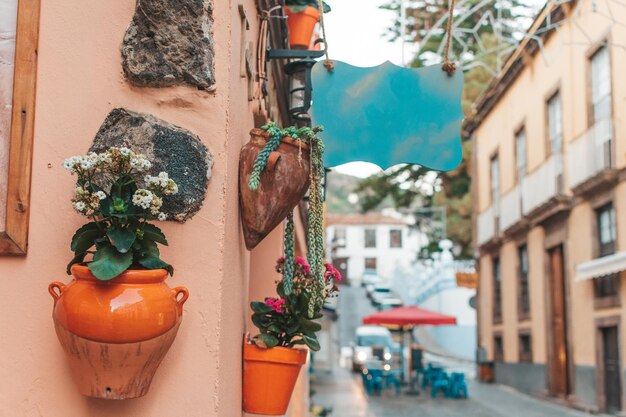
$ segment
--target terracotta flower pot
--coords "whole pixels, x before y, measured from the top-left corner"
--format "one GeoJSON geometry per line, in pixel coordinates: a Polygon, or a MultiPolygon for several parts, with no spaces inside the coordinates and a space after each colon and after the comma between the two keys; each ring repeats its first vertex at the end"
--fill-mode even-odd
{"type": "Polygon", "coordinates": [[[267,349],[261,348],[253,344],[245,344],[243,354],[244,358],[243,383],[243,407],[245,412],[264,415],[284,415],[287,410],[292,393],[302,365],[306,363],[308,351],[304,349],[297,349],[278,347],[267,349]]]}
{"type": "Polygon", "coordinates": [[[240,153],[239,174],[240,209],[246,246],[250,251],[277,226],[284,220],[289,213],[302,199],[308,190],[310,182],[309,177],[310,168],[309,147],[291,138],[283,138],[277,149],[270,154],[267,165],[260,177],[260,183],[257,190],[250,190],[248,183],[255,160],[269,139],[269,134],[261,129],[253,129],[250,133],[251,139],[242,149],[240,153]]]}
{"type": "Polygon", "coordinates": [[[71,267],[74,280],[68,285],[53,281],[49,286],[49,291],[54,299],[53,317],[56,331],[81,394],[93,397],[112,399],[135,398],[146,394],[157,368],[173,342],[182,318],[183,306],[188,297],[188,290],[183,287],[169,288],[164,282],[168,272],[164,270],[130,270],[109,281],[98,281],[85,266],[75,265],[71,267]]]}
{"type": "Polygon", "coordinates": [[[294,49],[307,49],[311,43],[313,33],[315,26],[319,20],[319,16],[320,12],[315,7],[307,6],[302,12],[296,13],[292,13],[288,7],[285,8],[285,12],[287,17],[287,21],[289,32],[289,39],[290,47],[294,49]]]}

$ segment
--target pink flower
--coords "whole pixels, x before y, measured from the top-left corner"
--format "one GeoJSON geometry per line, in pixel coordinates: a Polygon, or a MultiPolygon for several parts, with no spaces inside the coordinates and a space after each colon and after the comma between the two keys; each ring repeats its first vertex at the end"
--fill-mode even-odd
{"type": "Polygon", "coordinates": [[[324,276],[327,282],[331,280],[332,279],[337,281],[341,281],[342,280],[342,276],[340,272],[336,269],[334,267],[331,263],[326,263],[325,266],[326,272],[325,270],[324,276]]]}
{"type": "Polygon", "coordinates": [[[282,313],[282,310],[285,305],[285,300],[282,298],[271,298],[269,297],[265,299],[265,305],[269,306],[273,309],[272,310],[278,313],[282,313]]]}
{"type": "Polygon", "coordinates": [[[309,275],[311,271],[311,268],[307,261],[302,257],[301,256],[297,256],[295,259],[295,262],[301,266],[305,275],[309,275]]]}

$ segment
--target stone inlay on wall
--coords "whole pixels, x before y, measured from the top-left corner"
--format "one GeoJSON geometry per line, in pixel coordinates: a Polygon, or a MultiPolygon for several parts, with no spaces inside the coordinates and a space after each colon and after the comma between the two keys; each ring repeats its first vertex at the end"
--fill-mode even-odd
{"type": "Polygon", "coordinates": [[[197,136],[188,131],[150,115],[133,112],[122,108],[118,108],[111,111],[101,126],[89,150],[97,152],[112,146],[125,146],[136,152],[146,155],[154,164],[148,173],[155,176],[161,171],[166,171],[179,187],[178,194],[165,197],[162,211],[167,214],[169,219],[183,222],[192,217],[201,207],[204,200],[214,158],[197,136]]]}
{"type": "Polygon", "coordinates": [[[214,44],[212,32],[212,0],[137,0],[135,14],[124,38],[122,47],[123,69],[128,80],[135,85],[153,87],[163,87],[186,84],[192,85],[205,90],[209,89],[215,84],[214,71],[214,44]]]}

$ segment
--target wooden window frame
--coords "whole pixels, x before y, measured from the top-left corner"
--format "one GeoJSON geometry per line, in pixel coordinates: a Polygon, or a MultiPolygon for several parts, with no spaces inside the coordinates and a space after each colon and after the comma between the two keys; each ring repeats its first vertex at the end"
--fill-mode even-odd
{"type": "Polygon", "coordinates": [[[593,127],[596,121],[593,109],[592,84],[593,80],[592,71],[592,59],[600,50],[605,47],[607,48],[609,63],[609,69],[611,77],[611,119],[614,119],[615,88],[615,81],[614,72],[612,71],[613,55],[610,46],[612,42],[612,35],[610,30],[603,34],[585,51],[586,61],[586,98],[587,120],[587,128],[589,129],[593,127]]]}
{"type": "Polygon", "coordinates": [[[518,263],[517,272],[518,294],[518,320],[520,321],[529,320],[531,316],[530,286],[530,261],[527,242],[525,242],[517,246],[517,253],[518,263]],[[522,248],[525,248],[527,261],[528,270],[526,272],[526,285],[528,308],[526,309],[523,308],[522,285],[522,263],[521,254],[522,248]]]}
{"type": "Polygon", "coordinates": [[[9,140],[9,151],[6,217],[4,232],[0,232],[0,255],[26,255],[28,243],[28,228],[29,224],[34,128],[36,81],[37,67],[40,11],[40,0],[18,0],[14,73],[11,124],[9,140]]]}
{"type": "Polygon", "coordinates": [[[502,299],[502,266],[500,256],[492,257],[492,281],[493,295],[492,293],[493,307],[492,316],[494,324],[500,324],[503,322],[502,299]],[[496,271],[495,267],[496,263],[498,264],[499,274],[499,280],[496,279],[496,271]],[[496,289],[496,284],[497,280],[499,282],[496,289]]]}
{"type": "Polygon", "coordinates": [[[505,349],[504,345],[505,341],[502,332],[494,332],[492,336],[493,340],[493,362],[504,363],[505,361],[505,349]],[[497,350],[497,345],[496,340],[499,339],[501,348],[499,353],[497,350]]]}
{"type": "Polygon", "coordinates": [[[403,238],[402,229],[390,229],[389,232],[389,247],[392,249],[401,249],[403,246],[403,238]],[[399,245],[394,245],[393,242],[393,237],[392,237],[394,233],[399,233],[399,245]]]}
{"type": "Polygon", "coordinates": [[[533,344],[532,331],[528,327],[523,329],[519,329],[518,334],[518,363],[533,363],[533,344]],[[526,356],[522,351],[522,337],[529,337],[529,351],[526,356]]]}
{"type": "Polygon", "coordinates": [[[364,248],[370,249],[374,249],[378,247],[377,236],[377,229],[375,228],[366,228],[363,230],[364,242],[364,248]],[[373,246],[368,245],[368,233],[373,233],[373,246]]]}
{"type": "MultiPolygon", "coordinates": [[[[621,280],[622,274],[618,273],[608,277],[593,278],[594,308],[599,309],[621,306],[621,280]],[[604,296],[598,296],[599,279],[612,279],[615,286],[615,294],[604,296]]],[[[608,253],[602,253],[600,243],[600,224],[599,217],[601,211],[605,210],[609,207],[613,210],[615,234],[618,230],[617,217],[613,200],[604,201],[600,199],[593,205],[593,219],[594,229],[592,234],[594,253],[594,258],[597,258],[608,255],[608,253]]],[[[617,235],[614,241],[614,253],[617,246],[617,235]]]]}

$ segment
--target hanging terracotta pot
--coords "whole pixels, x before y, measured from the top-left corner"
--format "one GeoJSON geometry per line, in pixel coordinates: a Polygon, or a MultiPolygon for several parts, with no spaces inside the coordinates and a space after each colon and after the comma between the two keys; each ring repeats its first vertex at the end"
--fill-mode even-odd
{"type": "Polygon", "coordinates": [[[253,344],[244,344],[243,395],[243,407],[245,412],[254,414],[269,415],[284,415],[287,410],[292,393],[302,365],[306,363],[308,350],[280,347],[276,347],[269,349],[261,348],[253,344]]]}
{"type": "Polygon", "coordinates": [[[298,13],[294,13],[290,11],[289,7],[285,8],[289,33],[289,41],[291,49],[306,49],[310,46],[315,26],[319,20],[319,10],[311,6],[307,6],[304,10],[298,13]]]}
{"type": "Polygon", "coordinates": [[[188,297],[188,290],[183,287],[170,288],[164,282],[168,272],[164,269],[152,270],[129,270],[109,281],[101,281],[95,278],[86,266],[73,265],[71,271],[74,278],[68,286],[60,282],[52,282],[49,286],[49,291],[54,300],[53,316],[56,332],[65,353],[76,383],[81,394],[92,397],[110,399],[124,399],[146,395],[156,370],[175,339],[182,318],[183,306],[188,297]]]}
{"type": "Polygon", "coordinates": [[[251,190],[248,185],[249,178],[258,155],[269,139],[269,134],[261,129],[252,129],[251,134],[251,140],[241,149],[239,168],[239,186],[242,223],[246,246],[250,251],[277,226],[281,223],[305,195],[309,187],[309,174],[310,168],[309,149],[307,145],[288,137],[283,138],[277,149],[270,154],[267,165],[261,174],[258,190],[251,190]]]}

